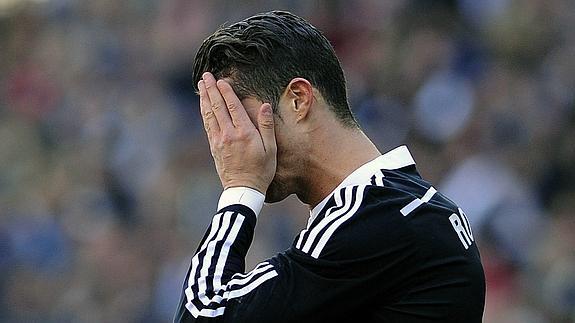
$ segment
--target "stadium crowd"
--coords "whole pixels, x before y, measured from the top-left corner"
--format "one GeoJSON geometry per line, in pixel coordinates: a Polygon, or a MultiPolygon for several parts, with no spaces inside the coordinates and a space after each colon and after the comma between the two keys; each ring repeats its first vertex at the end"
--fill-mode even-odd
{"type": "MultiPolygon", "coordinates": [[[[383,152],[402,144],[408,144],[423,175],[466,210],[481,252],[487,279],[486,322],[575,322],[575,3],[570,0],[464,0],[308,1],[286,0],[213,1],[187,0],[144,1],[0,0],[0,322],[168,322],[172,318],[190,258],[211,218],[221,189],[198,115],[198,101],[191,83],[192,60],[201,41],[224,22],[233,22],[263,10],[287,9],[311,21],[332,41],[346,71],[351,106],[366,132],[383,152]]],[[[264,208],[246,268],[288,247],[307,220],[308,210],[293,197],[281,203],[264,208]]]]}

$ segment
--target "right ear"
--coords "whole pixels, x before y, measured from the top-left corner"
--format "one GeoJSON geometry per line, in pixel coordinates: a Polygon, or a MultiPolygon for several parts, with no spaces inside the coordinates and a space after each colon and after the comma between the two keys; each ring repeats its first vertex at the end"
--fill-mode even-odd
{"type": "Polygon", "coordinates": [[[313,87],[309,81],[303,78],[293,78],[287,86],[285,91],[285,95],[288,101],[288,113],[294,113],[295,115],[294,119],[298,122],[306,119],[308,115],[313,104],[314,96],[313,87]]]}

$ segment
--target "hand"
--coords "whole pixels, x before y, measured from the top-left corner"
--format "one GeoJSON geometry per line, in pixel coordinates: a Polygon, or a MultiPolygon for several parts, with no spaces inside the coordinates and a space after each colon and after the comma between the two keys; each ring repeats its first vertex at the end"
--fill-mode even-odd
{"type": "Polygon", "coordinates": [[[231,187],[244,186],[255,189],[265,195],[276,171],[276,156],[277,148],[275,139],[273,115],[270,103],[265,103],[260,106],[257,117],[258,129],[253,124],[241,102],[233,90],[230,84],[223,80],[216,81],[212,73],[206,72],[198,84],[200,95],[200,106],[205,130],[207,134],[211,152],[214,159],[217,171],[224,189],[231,187]]]}

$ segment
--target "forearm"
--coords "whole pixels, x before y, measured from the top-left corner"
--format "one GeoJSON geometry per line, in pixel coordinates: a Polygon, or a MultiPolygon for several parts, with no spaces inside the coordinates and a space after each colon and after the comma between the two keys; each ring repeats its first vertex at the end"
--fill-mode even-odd
{"type": "MultiPolygon", "coordinates": [[[[218,205],[218,211],[215,215],[200,245],[192,259],[190,270],[184,284],[184,293],[181,305],[179,316],[186,309],[197,319],[215,318],[223,315],[226,305],[227,299],[235,295],[232,291],[241,284],[241,277],[236,277],[232,280],[232,275],[245,273],[245,257],[252,241],[257,216],[263,205],[264,198],[263,194],[249,188],[229,188],[223,192],[218,205]]],[[[190,318],[184,321],[193,320],[190,318]]]]}

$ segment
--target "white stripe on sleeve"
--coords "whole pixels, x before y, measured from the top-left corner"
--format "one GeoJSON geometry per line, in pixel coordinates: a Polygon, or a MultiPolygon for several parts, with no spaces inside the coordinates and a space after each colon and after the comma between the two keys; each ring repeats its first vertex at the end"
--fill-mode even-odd
{"type": "Polygon", "coordinates": [[[215,268],[214,278],[214,282],[213,286],[215,292],[222,288],[221,279],[229,252],[232,244],[235,240],[242,225],[245,218],[242,214],[238,214],[235,220],[231,230],[228,236],[225,241],[221,251],[215,268]]]}
{"type": "Polygon", "coordinates": [[[205,250],[208,244],[213,238],[219,230],[219,225],[222,213],[217,213],[214,217],[212,221],[210,231],[207,237],[202,245],[196,254],[192,259],[192,267],[190,271],[187,284],[189,284],[185,291],[185,293],[188,299],[193,298],[192,288],[194,281],[198,265],[199,265],[200,261],[199,255],[205,250]]]}
{"type": "Polygon", "coordinates": [[[204,305],[208,305],[210,303],[210,299],[206,297],[206,280],[209,274],[208,271],[215,253],[216,245],[219,241],[223,240],[226,232],[230,225],[231,215],[232,217],[232,212],[225,212],[222,225],[215,239],[208,244],[206,254],[203,260],[202,266],[200,270],[200,276],[197,281],[198,287],[198,298],[204,305]]]}

